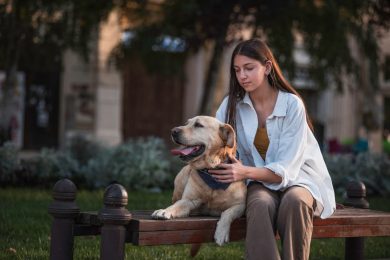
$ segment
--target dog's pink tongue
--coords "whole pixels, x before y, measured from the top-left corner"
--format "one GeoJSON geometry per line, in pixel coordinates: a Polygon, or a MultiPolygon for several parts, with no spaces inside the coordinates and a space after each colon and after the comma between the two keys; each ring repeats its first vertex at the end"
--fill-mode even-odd
{"type": "Polygon", "coordinates": [[[180,149],[181,148],[172,149],[171,152],[172,155],[183,155],[185,156],[190,154],[199,148],[196,147],[198,146],[194,146],[192,147],[187,147],[180,149]]]}

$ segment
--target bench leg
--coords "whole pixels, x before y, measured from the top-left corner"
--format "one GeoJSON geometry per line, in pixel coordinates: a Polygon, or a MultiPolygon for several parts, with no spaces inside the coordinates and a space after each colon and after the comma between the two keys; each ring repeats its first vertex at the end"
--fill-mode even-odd
{"type": "Polygon", "coordinates": [[[100,259],[103,260],[120,259],[124,259],[125,257],[124,253],[125,249],[126,230],[124,226],[112,225],[104,225],[101,230],[101,252],[100,259]]]}
{"type": "Polygon", "coordinates": [[[364,258],[364,237],[350,237],[345,239],[345,260],[363,260],[364,258]]]}
{"type": "Polygon", "coordinates": [[[54,201],[49,205],[48,211],[54,218],[51,229],[50,254],[50,260],[69,260],[73,259],[73,246],[74,240],[73,231],[75,220],[80,210],[76,204],[75,201],[77,189],[73,182],[68,179],[62,179],[55,184],[53,190],[53,197],[54,201]]]}
{"type": "Polygon", "coordinates": [[[128,197],[127,193],[124,187],[118,184],[112,184],[106,188],[104,195],[104,206],[99,213],[99,218],[103,224],[101,231],[101,241],[100,260],[109,260],[113,259],[118,260],[123,260],[125,257],[126,226],[131,219],[131,215],[125,207],[127,205],[128,197]]]}
{"type": "Polygon", "coordinates": [[[54,219],[51,230],[50,256],[50,259],[55,260],[68,260],[73,259],[73,245],[74,241],[73,237],[73,233],[74,219],[54,219]]]}
{"type": "MultiPolygon", "coordinates": [[[[344,203],[347,206],[351,206],[357,208],[362,208],[369,209],[369,204],[366,198],[366,188],[363,182],[357,181],[353,181],[348,184],[347,189],[347,197],[344,203]]],[[[350,237],[345,239],[345,259],[350,260],[364,260],[364,237],[350,237]]]]}

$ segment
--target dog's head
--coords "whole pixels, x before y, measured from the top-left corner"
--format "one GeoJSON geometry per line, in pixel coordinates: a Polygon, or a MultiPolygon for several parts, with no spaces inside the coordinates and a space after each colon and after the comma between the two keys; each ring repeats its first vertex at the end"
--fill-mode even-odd
{"type": "Polygon", "coordinates": [[[199,116],[189,119],[185,125],[173,128],[171,132],[172,141],[181,146],[172,150],[172,154],[180,156],[181,159],[189,163],[193,167],[197,169],[206,168],[214,168],[220,163],[226,161],[231,156],[235,156],[236,150],[236,142],[235,133],[232,127],[228,124],[223,123],[212,117],[206,116],[199,116]]]}

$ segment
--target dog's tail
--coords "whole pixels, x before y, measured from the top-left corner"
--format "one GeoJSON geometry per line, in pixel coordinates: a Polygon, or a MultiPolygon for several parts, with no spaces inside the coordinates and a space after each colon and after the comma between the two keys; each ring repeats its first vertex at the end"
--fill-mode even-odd
{"type": "Polygon", "coordinates": [[[202,243],[196,243],[198,244],[193,244],[191,245],[191,249],[190,253],[191,257],[195,257],[200,249],[200,248],[202,245],[202,243]]]}

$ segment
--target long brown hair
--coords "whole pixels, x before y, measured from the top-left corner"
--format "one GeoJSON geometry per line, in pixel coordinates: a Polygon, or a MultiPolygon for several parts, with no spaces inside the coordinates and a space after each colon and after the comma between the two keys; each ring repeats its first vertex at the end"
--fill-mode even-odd
{"type": "MultiPolygon", "coordinates": [[[[284,77],[280,68],[269,47],[264,42],[256,38],[240,42],[235,48],[231,56],[230,75],[230,84],[229,88],[227,110],[226,109],[225,121],[231,125],[236,129],[236,106],[237,102],[243,99],[245,95],[245,90],[239,85],[234,68],[234,59],[236,55],[242,55],[258,61],[262,64],[265,65],[267,61],[271,61],[272,65],[271,72],[268,74],[267,79],[270,85],[276,89],[296,95],[303,101],[303,100],[299,94],[284,77]]],[[[306,114],[306,120],[311,130],[313,130],[313,125],[307,113],[306,114]]]]}

